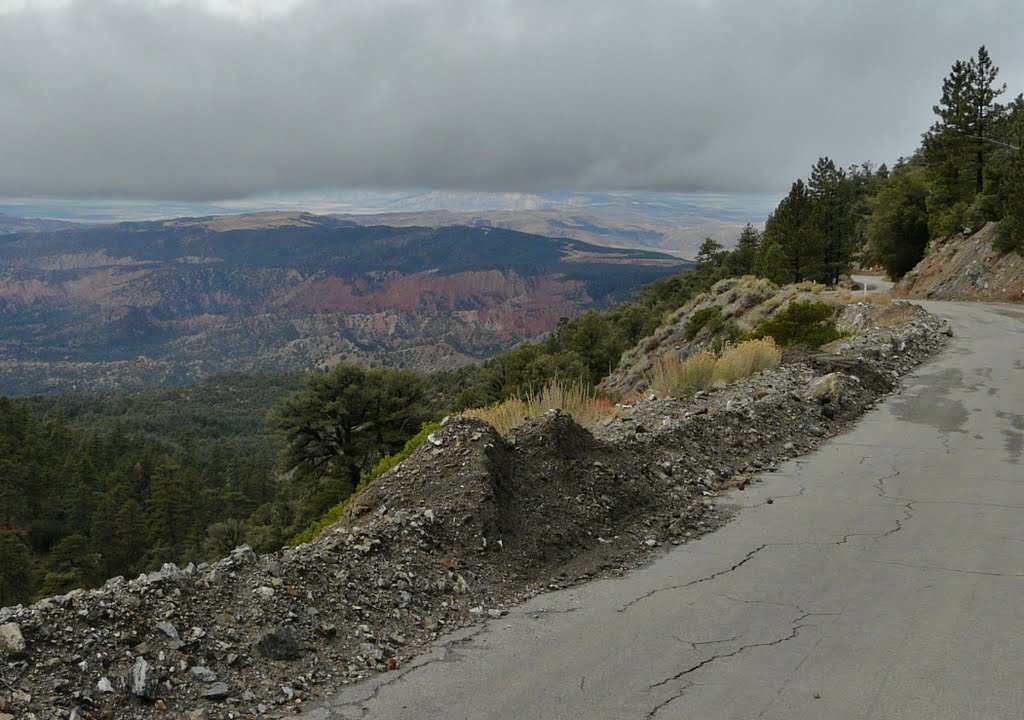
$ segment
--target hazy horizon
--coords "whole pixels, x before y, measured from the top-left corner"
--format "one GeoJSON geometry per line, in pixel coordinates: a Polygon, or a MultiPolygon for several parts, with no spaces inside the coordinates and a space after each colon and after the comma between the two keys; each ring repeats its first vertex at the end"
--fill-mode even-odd
{"type": "Polygon", "coordinates": [[[1024,84],[1024,5],[1007,0],[826,3],[786,0],[769,4],[751,2],[574,0],[544,1],[375,0],[0,0],[0,114],[6,131],[0,136],[0,198],[147,198],[181,206],[223,203],[225,198],[312,192],[317,188],[435,189],[447,191],[595,191],[752,193],[783,192],[823,154],[844,167],[866,161],[890,163],[913,152],[930,124],[949,66],[987,45],[1012,98],[1024,84]]]}

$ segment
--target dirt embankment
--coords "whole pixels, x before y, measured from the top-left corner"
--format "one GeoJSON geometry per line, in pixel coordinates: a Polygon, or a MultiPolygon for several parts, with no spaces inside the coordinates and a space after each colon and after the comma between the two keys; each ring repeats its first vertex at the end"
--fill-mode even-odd
{"type": "Polygon", "coordinates": [[[990,223],[972,236],[936,240],[932,242],[926,255],[893,289],[893,296],[898,297],[943,300],[967,300],[1024,303],[1024,257],[1014,252],[1004,253],[993,248],[992,241],[997,231],[996,223],[990,223]]]}
{"type": "Polygon", "coordinates": [[[691,400],[646,399],[625,410],[592,435],[561,412],[551,412],[503,438],[481,421],[453,418],[406,462],[384,476],[361,496],[350,520],[313,543],[260,557],[244,547],[212,566],[173,567],[132,580],[113,579],[100,590],[72,592],[28,607],[0,609],[0,720],[68,718],[236,718],[289,716],[334,687],[405,664],[420,648],[453,628],[500,616],[506,608],[538,592],[629,569],[660,546],[680,543],[720,526],[730,514],[720,494],[835,435],[898,383],[898,378],[942,346],[944,325],[915,306],[851,305],[843,310],[839,322],[861,333],[732,386],[701,393],[691,400]]]}

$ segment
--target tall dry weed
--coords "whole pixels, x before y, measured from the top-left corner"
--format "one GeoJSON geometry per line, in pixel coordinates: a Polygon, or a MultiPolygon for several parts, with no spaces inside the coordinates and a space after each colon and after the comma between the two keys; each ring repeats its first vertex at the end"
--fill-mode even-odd
{"type": "Polygon", "coordinates": [[[650,379],[651,390],[656,394],[677,397],[684,397],[711,386],[714,381],[714,373],[717,359],[713,352],[702,350],[682,360],[672,355],[662,357],[656,360],[650,379]]]}
{"type": "Polygon", "coordinates": [[[564,385],[556,379],[551,381],[542,390],[514,397],[490,406],[463,411],[463,415],[484,420],[504,436],[530,418],[537,417],[551,409],[559,409],[571,415],[577,423],[585,427],[592,428],[617,412],[616,406],[606,398],[598,397],[593,391],[582,385],[576,384],[564,385]]]}
{"type": "Polygon", "coordinates": [[[751,376],[763,370],[778,367],[781,361],[781,352],[772,338],[747,341],[727,349],[715,364],[714,380],[716,384],[726,385],[751,376]]]}
{"type": "Polygon", "coordinates": [[[688,397],[699,391],[715,385],[726,385],[748,377],[763,370],[777,367],[781,361],[781,352],[772,338],[747,341],[726,349],[720,358],[710,351],[703,350],[682,360],[672,356],[663,357],[657,360],[649,379],[651,390],[658,395],[676,397],[688,397]]]}

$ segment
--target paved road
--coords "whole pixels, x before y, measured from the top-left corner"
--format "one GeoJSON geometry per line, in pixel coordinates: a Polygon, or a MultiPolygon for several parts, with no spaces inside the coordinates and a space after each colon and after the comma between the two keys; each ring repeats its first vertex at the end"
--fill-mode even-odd
{"type": "Polygon", "coordinates": [[[631,575],[537,598],[504,618],[452,636],[416,664],[353,689],[304,717],[325,720],[354,717],[488,719],[773,718],[1000,719],[1024,717],[1024,422],[1024,308],[928,303],[928,308],[950,319],[956,336],[947,351],[908,379],[904,392],[876,408],[855,429],[733,497],[745,507],[739,518],[718,532],[676,550],[631,575]]]}
{"type": "Polygon", "coordinates": [[[866,292],[871,293],[888,290],[892,288],[894,283],[881,276],[873,275],[852,275],[851,279],[860,284],[866,292]]]}

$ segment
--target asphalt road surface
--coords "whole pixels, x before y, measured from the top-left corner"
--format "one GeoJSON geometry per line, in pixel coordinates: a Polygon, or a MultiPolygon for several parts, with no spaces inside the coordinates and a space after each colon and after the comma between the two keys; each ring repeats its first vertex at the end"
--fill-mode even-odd
{"type": "Polygon", "coordinates": [[[353,687],[302,717],[323,720],[346,718],[586,719],[677,718],[710,719],[949,718],[978,720],[1024,718],[1024,307],[972,304],[925,303],[928,309],[950,319],[955,335],[947,351],[906,379],[904,390],[878,406],[851,431],[726,500],[744,507],[738,518],[719,531],[675,550],[628,576],[538,597],[501,619],[451,635],[410,666],[353,687]]]}
{"type": "Polygon", "coordinates": [[[853,275],[851,279],[860,284],[863,289],[868,293],[873,293],[887,290],[892,288],[894,283],[882,276],[874,275],[853,275]]]}

